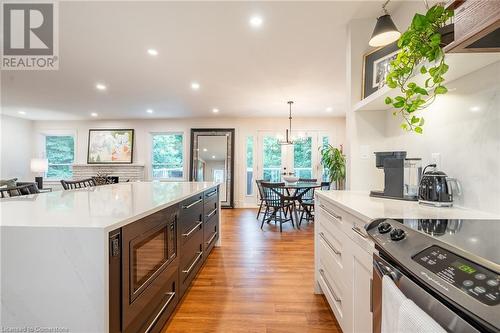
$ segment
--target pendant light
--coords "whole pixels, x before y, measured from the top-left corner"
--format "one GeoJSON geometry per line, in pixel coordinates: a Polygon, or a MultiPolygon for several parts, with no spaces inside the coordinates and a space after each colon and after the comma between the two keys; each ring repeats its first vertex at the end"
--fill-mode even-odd
{"type": "Polygon", "coordinates": [[[369,43],[370,46],[377,47],[384,46],[397,40],[398,40],[401,35],[394,23],[386,8],[386,7],[390,0],[387,0],[382,7],[384,14],[378,18],[369,43]]]}
{"type": "Polygon", "coordinates": [[[289,104],[289,129],[286,129],[285,138],[285,140],[281,140],[277,142],[281,145],[292,145],[295,143],[290,138],[292,130],[292,117],[291,110],[292,104],[295,102],[291,101],[288,101],[287,104],[289,104]]]}

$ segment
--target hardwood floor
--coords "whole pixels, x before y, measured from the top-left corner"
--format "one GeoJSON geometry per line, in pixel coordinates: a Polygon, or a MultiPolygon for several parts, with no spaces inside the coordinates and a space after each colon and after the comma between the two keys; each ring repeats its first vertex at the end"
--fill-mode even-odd
{"type": "Polygon", "coordinates": [[[165,332],[262,332],[270,333],[285,332],[342,332],[323,296],[313,294],[314,253],[313,248],[313,224],[302,223],[301,230],[294,230],[289,222],[284,224],[282,235],[274,224],[264,224],[264,229],[260,230],[260,223],[255,219],[256,209],[222,210],[222,247],[214,249],[172,317],[163,330],[165,332]]]}

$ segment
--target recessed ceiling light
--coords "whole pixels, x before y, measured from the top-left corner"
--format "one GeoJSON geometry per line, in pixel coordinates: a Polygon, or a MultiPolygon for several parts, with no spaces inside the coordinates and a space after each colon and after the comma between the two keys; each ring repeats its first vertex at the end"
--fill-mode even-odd
{"type": "Polygon", "coordinates": [[[97,117],[98,115],[98,113],[92,112],[90,115],[93,117],[97,117]]]}
{"type": "Polygon", "coordinates": [[[219,113],[219,109],[215,108],[213,108],[212,111],[214,113],[219,113]]]}
{"type": "Polygon", "coordinates": [[[469,111],[476,112],[480,111],[480,107],[478,106],[473,106],[469,109],[471,110],[469,111]]]}
{"type": "Polygon", "coordinates": [[[212,155],[212,159],[215,159],[217,157],[214,155],[212,155]]]}
{"type": "Polygon", "coordinates": [[[332,112],[333,110],[333,108],[331,107],[327,107],[326,110],[326,112],[332,112]]]}
{"type": "Polygon", "coordinates": [[[200,88],[200,84],[197,82],[192,82],[191,84],[191,88],[194,90],[199,90],[200,88]]]}
{"type": "Polygon", "coordinates": [[[152,56],[156,56],[158,55],[158,51],[155,49],[150,48],[150,49],[147,50],[147,53],[152,56]]]}
{"type": "Polygon", "coordinates": [[[206,152],[209,150],[207,148],[203,148],[203,151],[206,152]]]}
{"type": "Polygon", "coordinates": [[[149,114],[153,114],[154,112],[155,111],[151,109],[147,109],[146,112],[149,114]]]}
{"type": "Polygon", "coordinates": [[[24,111],[18,111],[18,114],[22,115],[26,115],[26,112],[24,111]]]}
{"type": "Polygon", "coordinates": [[[263,22],[263,21],[262,17],[258,16],[252,16],[249,21],[250,25],[254,28],[258,28],[262,26],[263,22]]]}
{"type": "Polygon", "coordinates": [[[103,91],[107,89],[107,86],[105,84],[101,83],[97,83],[95,87],[96,87],[96,89],[103,91]]]}

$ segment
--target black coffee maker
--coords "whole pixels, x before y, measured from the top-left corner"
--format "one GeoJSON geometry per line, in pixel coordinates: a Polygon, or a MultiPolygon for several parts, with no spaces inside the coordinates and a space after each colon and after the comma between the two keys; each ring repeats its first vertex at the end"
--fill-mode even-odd
{"type": "Polygon", "coordinates": [[[371,191],[369,196],[414,201],[418,201],[418,186],[420,181],[421,171],[421,158],[406,158],[407,152],[405,151],[393,151],[391,152],[375,152],[376,160],[376,167],[384,170],[384,191],[371,191]]]}

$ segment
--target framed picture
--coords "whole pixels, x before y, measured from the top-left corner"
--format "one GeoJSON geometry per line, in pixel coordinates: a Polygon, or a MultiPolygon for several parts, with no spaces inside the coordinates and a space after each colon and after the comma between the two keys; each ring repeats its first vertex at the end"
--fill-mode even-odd
{"type": "Polygon", "coordinates": [[[363,62],[363,74],[362,99],[367,97],[385,85],[385,78],[390,70],[390,62],[395,59],[400,51],[397,45],[397,40],[395,42],[374,50],[364,55],[363,62]]]}
{"type": "Polygon", "coordinates": [[[87,162],[89,164],[129,164],[133,163],[133,153],[134,133],[134,129],[89,129],[88,151],[87,162]]]}

